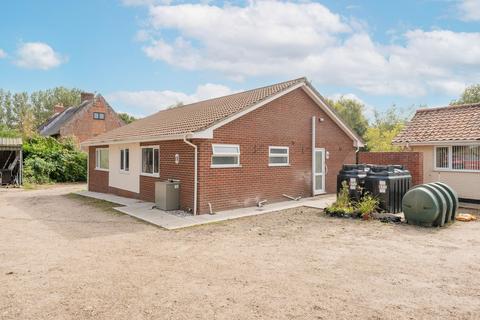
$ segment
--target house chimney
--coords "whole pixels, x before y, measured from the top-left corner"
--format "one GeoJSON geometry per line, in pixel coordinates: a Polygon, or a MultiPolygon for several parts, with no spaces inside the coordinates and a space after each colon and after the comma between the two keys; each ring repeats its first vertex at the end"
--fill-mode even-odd
{"type": "Polygon", "coordinates": [[[81,103],[83,103],[85,101],[89,100],[93,100],[95,95],[94,93],[82,92],[81,95],[81,103]]]}
{"type": "Polygon", "coordinates": [[[63,104],[60,103],[60,104],[55,105],[53,109],[55,115],[56,114],[63,112],[65,110],[65,106],[64,108],[63,104]]]}

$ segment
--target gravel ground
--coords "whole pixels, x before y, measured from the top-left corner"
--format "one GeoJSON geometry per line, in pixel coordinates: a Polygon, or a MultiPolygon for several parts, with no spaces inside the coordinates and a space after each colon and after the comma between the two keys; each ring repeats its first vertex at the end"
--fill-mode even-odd
{"type": "Polygon", "coordinates": [[[225,222],[173,231],[166,231],[116,213],[106,204],[66,195],[80,186],[63,186],[34,191],[0,190],[0,319],[299,319],[480,319],[480,222],[458,223],[443,229],[429,229],[400,224],[385,224],[375,221],[350,220],[324,217],[318,210],[301,208],[225,222]]]}

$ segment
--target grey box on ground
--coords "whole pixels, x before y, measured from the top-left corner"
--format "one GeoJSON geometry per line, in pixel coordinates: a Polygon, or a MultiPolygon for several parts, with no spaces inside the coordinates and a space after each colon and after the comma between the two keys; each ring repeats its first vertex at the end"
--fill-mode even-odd
{"type": "Polygon", "coordinates": [[[155,182],[155,203],[157,208],[165,211],[172,210],[178,210],[180,206],[179,201],[180,181],[171,179],[166,181],[159,181],[155,182]]]}

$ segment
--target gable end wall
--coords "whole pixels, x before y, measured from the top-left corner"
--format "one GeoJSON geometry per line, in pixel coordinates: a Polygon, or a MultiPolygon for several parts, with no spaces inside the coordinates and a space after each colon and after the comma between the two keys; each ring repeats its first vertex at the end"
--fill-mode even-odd
{"type": "Polygon", "coordinates": [[[68,122],[64,124],[60,130],[60,135],[63,137],[70,136],[74,136],[77,142],[80,143],[86,140],[94,137],[100,134],[125,125],[119,117],[117,113],[110,107],[102,97],[99,98],[95,99],[95,103],[75,114],[68,122]],[[93,119],[93,112],[100,112],[105,113],[105,120],[99,120],[93,119]]]}

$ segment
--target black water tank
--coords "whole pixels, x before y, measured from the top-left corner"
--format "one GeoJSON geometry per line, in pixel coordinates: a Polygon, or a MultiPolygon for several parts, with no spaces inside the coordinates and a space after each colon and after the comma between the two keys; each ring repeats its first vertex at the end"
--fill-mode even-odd
{"type": "Polygon", "coordinates": [[[351,200],[357,201],[363,196],[365,181],[367,174],[370,169],[369,165],[357,164],[347,164],[343,165],[341,170],[337,176],[337,194],[339,193],[342,187],[342,183],[345,182],[347,183],[349,190],[349,196],[351,200]]]}
{"type": "Polygon", "coordinates": [[[365,180],[364,193],[368,192],[379,200],[379,208],[384,211],[392,213],[397,213],[402,212],[402,199],[405,194],[410,188],[412,184],[412,178],[410,172],[400,165],[390,165],[386,166],[374,165],[369,165],[369,170],[365,180]]]}

